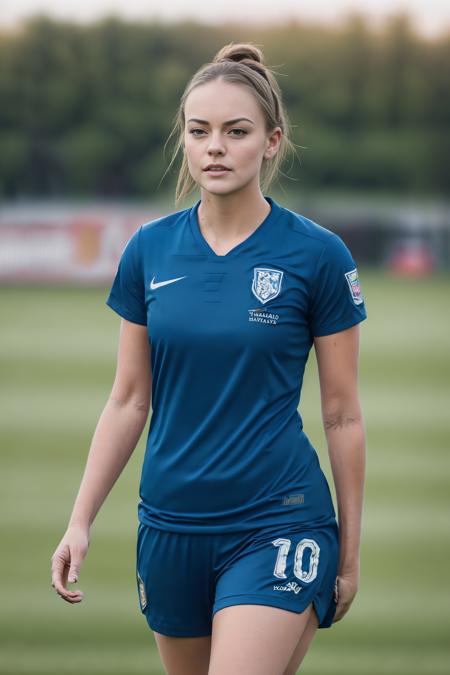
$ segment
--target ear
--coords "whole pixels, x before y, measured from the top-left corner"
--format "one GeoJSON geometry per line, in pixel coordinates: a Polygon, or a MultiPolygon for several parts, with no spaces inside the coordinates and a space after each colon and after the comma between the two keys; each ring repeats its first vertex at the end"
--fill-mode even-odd
{"type": "Polygon", "coordinates": [[[267,159],[271,159],[274,157],[278,150],[278,146],[271,146],[273,147],[269,147],[264,154],[264,158],[267,159]]]}
{"type": "Polygon", "coordinates": [[[277,126],[275,130],[267,141],[267,147],[263,157],[266,159],[271,159],[278,151],[281,139],[281,134],[280,136],[281,128],[277,126]],[[272,141],[279,136],[279,142],[274,144],[272,141]]]}

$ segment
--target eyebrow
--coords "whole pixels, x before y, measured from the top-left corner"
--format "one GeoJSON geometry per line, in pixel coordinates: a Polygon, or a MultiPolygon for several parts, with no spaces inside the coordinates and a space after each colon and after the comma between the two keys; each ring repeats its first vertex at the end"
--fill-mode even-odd
{"type": "MultiPolygon", "coordinates": [[[[247,121],[251,123],[251,124],[255,124],[254,123],[253,121],[249,119],[244,117],[240,117],[235,119],[224,122],[223,126],[228,126],[236,123],[240,121],[247,121]]],[[[206,125],[209,125],[208,121],[206,120],[199,119],[195,118],[191,118],[187,121],[190,122],[194,122],[206,125]]]]}

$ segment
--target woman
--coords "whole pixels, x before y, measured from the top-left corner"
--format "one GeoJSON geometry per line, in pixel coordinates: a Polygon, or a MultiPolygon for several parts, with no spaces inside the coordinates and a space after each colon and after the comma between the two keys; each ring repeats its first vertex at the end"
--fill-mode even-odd
{"type": "Polygon", "coordinates": [[[287,148],[291,146],[280,90],[256,45],[230,43],[194,75],[182,97],[174,131],[184,155],[176,193],[177,202],[198,185],[202,195],[194,206],[141,225],[125,246],[107,302],[122,318],[116,378],[94,435],[84,475],[66,533],[52,557],[52,585],[66,602],[80,602],[84,594],[67,589],[67,582],[76,581],[89,544],[90,525],[139,440],[152,403],[152,415],[141,479],[136,574],[140,608],[152,629],[168,675],[289,675],[296,672],[317,629],[329,627],[347,612],[358,588],[360,532],[365,462],[364,429],[357,388],[359,323],[367,317],[356,266],[348,248],[337,235],[262,194],[261,179],[266,187],[277,172],[287,148]],[[323,419],[337,496],[339,528],[328,484],[297,410],[306,360],[313,343],[318,363],[323,419]]]}

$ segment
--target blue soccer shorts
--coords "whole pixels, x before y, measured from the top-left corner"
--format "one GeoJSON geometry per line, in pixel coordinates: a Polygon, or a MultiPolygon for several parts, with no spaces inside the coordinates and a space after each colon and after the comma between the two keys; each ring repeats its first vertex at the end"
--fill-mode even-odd
{"type": "Polygon", "coordinates": [[[337,576],[339,556],[339,526],[336,521],[331,524],[312,529],[301,525],[273,526],[251,531],[213,534],[165,531],[140,523],[138,527],[136,559],[136,578],[140,608],[152,630],[168,636],[195,637],[211,635],[213,614],[224,607],[240,604],[258,604],[272,606],[300,613],[313,601],[319,621],[319,628],[331,627],[336,610],[335,580],[337,576]]]}

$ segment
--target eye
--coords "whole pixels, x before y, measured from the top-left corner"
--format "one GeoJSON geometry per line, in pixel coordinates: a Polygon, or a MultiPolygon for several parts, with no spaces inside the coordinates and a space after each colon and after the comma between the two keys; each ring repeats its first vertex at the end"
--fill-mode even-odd
{"type": "MultiPolygon", "coordinates": [[[[235,128],[236,129],[231,129],[230,132],[241,132],[236,135],[239,136],[246,135],[248,132],[243,129],[235,128]]],[[[199,132],[203,133],[204,130],[198,128],[194,128],[188,132],[194,136],[198,135],[194,132],[199,132]]]]}

